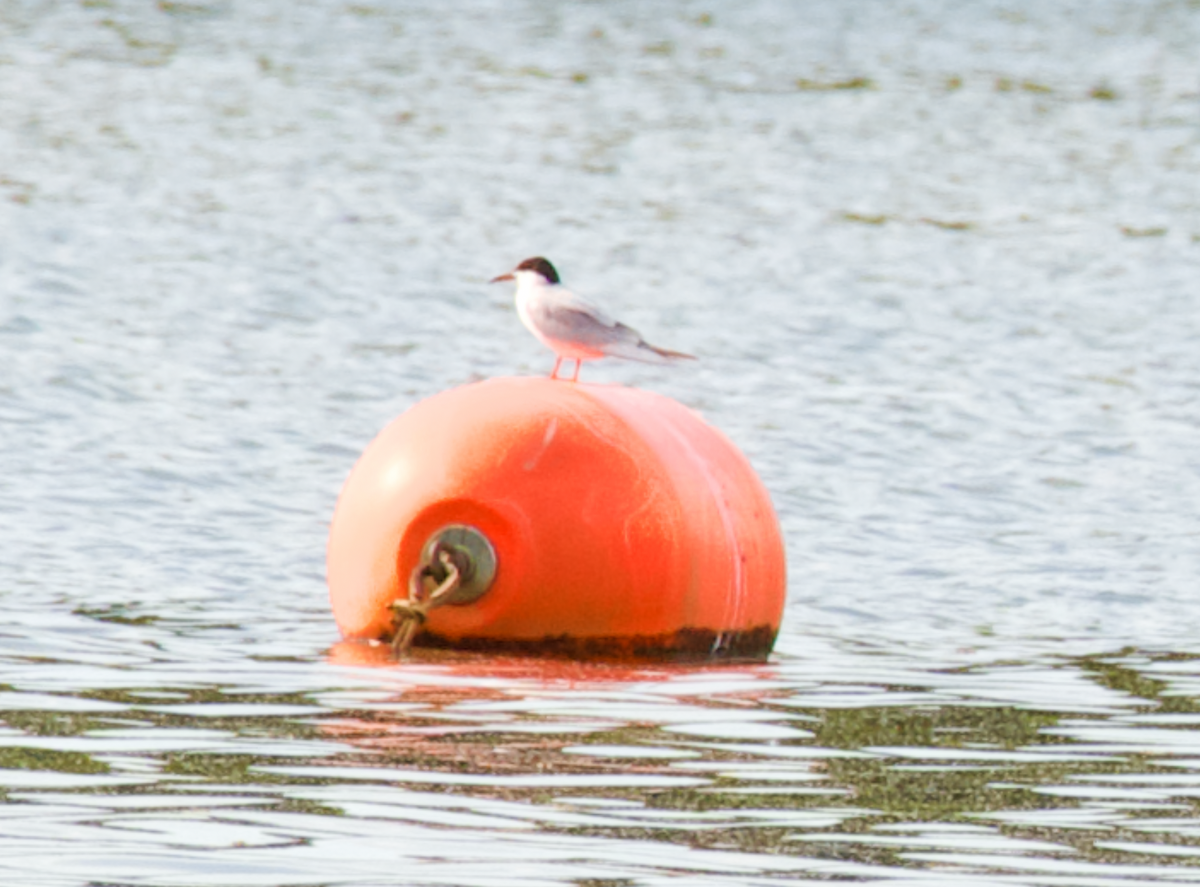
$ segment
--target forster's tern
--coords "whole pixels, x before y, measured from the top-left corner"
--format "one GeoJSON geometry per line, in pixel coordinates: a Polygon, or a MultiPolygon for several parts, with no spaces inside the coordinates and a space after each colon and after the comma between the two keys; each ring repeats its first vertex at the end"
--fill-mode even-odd
{"type": "Polygon", "coordinates": [[[577,362],[572,380],[577,382],[582,362],[610,356],[651,363],[665,363],[681,359],[696,359],[691,355],[651,346],[633,329],[612,319],[601,310],[564,287],[554,267],[543,257],[523,260],[512,272],[495,277],[491,282],[515,280],[517,284],[515,300],[520,319],[535,337],[556,353],[557,359],[550,377],[556,380],[563,359],[571,359],[577,362]]]}

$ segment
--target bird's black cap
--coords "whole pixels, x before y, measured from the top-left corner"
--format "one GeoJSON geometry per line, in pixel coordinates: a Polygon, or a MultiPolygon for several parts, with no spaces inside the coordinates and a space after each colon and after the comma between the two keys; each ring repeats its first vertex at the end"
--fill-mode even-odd
{"type": "Polygon", "coordinates": [[[559,276],[551,263],[543,257],[535,257],[526,260],[520,263],[515,270],[519,271],[526,270],[534,271],[542,276],[551,283],[556,284],[560,282],[559,276]]]}

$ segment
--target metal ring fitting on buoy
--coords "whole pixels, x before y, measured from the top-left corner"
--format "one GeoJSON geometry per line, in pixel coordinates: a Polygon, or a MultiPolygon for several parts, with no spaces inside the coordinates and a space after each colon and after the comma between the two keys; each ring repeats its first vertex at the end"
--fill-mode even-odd
{"type": "Polygon", "coordinates": [[[447,552],[454,562],[459,572],[460,578],[457,588],[444,602],[448,605],[464,605],[474,602],[490,588],[496,575],[497,561],[495,550],[485,535],[475,527],[459,524],[451,524],[440,529],[428,539],[422,551],[422,562],[433,565],[435,580],[442,581],[444,576],[438,576],[436,552],[440,549],[447,552]]]}

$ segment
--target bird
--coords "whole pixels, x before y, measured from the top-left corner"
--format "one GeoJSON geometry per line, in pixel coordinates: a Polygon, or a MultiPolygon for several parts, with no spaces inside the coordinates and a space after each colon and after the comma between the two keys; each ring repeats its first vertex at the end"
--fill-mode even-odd
{"type": "Polygon", "coordinates": [[[603,310],[564,287],[554,266],[542,256],[524,260],[512,271],[494,278],[489,282],[516,281],[515,301],[518,314],[525,327],[540,341],[556,353],[556,361],[549,378],[558,380],[560,367],[565,359],[576,361],[571,381],[577,383],[583,361],[613,357],[658,364],[697,359],[692,355],[651,345],[634,329],[609,317],[603,310]]]}

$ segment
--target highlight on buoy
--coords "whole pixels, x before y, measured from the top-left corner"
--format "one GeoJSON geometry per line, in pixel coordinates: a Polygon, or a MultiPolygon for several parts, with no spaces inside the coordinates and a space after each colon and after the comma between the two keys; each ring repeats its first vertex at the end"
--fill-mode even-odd
{"type": "Polygon", "coordinates": [[[743,455],[727,438],[686,407],[664,396],[622,386],[573,384],[542,378],[499,378],[451,389],[419,403],[388,425],[366,449],[340,492],[326,554],[333,613],[344,638],[391,642],[399,653],[411,645],[582,658],[622,658],[663,660],[764,659],[772,647],[784,606],[786,576],[782,537],[768,494],[743,455]]]}

